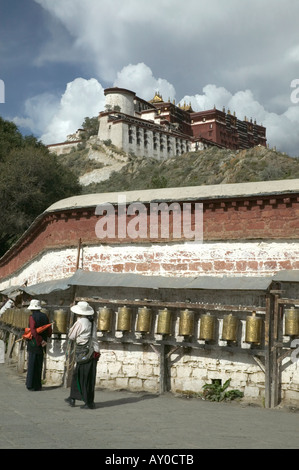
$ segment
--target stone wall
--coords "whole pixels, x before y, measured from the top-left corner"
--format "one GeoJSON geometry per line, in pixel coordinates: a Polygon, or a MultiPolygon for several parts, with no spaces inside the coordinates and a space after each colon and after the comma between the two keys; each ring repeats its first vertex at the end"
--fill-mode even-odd
{"type": "Polygon", "coordinates": [[[56,154],[57,155],[68,154],[73,148],[76,149],[78,144],[83,142],[81,141],[83,140],[76,140],[68,142],[53,144],[51,144],[47,146],[50,152],[52,152],[56,154]]]}

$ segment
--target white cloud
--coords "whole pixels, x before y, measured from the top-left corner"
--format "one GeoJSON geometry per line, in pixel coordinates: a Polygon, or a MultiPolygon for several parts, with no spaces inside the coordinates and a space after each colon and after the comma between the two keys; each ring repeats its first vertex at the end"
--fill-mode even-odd
{"type": "Polygon", "coordinates": [[[113,85],[119,87],[123,87],[134,91],[140,97],[146,100],[152,99],[156,91],[159,91],[165,101],[169,98],[172,100],[175,99],[175,91],[174,86],[164,79],[160,78],[156,79],[148,66],[143,63],[135,65],[130,64],[124,67],[121,71],[117,73],[117,77],[113,85]]]}
{"type": "Polygon", "coordinates": [[[81,78],[77,78],[72,82],[68,83],[65,91],[61,98],[58,109],[46,127],[40,139],[46,144],[58,142],[63,142],[69,134],[74,133],[82,124],[85,117],[90,117],[97,116],[104,107],[104,97],[103,88],[99,82],[95,79],[88,80],[81,78]]]}
{"type": "Polygon", "coordinates": [[[99,82],[95,79],[88,80],[81,78],[76,78],[74,81],[67,84],[66,89],[61,98],[48,94],[38,95],[26,101],[25,108],[25,116],[21,117],[16,117],[12,120],[18,125],[28,129],[40,138],[44,144],[50,144],[64,142],[69,134],[74,133],[82,124],[86,117],[93,117],[98,115],[100,111],[104,109],[104,93],[103,88],[99,82]]]}

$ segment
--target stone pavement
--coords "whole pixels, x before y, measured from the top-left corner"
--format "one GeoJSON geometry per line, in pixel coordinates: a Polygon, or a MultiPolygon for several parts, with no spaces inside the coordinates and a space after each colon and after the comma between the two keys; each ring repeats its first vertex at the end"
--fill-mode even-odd
{"type": "Polygon", "coordinates": [[[28,392],[25,387],[25,376],[17,373],[15,365],[0,364],[0,449],[103,449],[105,455],[113,455],[113,451],[135,449],[142,453],[142,449],[148,449],[157,453],[167,449],[171,452],[184,449],[184,454],[192,454],[192,450],[205,449],[299,449],[299,411],[286,408],[271,410],[240,403],[216,403],[194,398],[189,399],[177,397],[169,393],[160,396],[147,393],[134,393],[126,391],[95,390],[96,410],[82,410],[79,405],[74,408],[69,407],[64,401],[68,394],[68,390],[62,387],[45,387],[41,392],[28,392]]]}

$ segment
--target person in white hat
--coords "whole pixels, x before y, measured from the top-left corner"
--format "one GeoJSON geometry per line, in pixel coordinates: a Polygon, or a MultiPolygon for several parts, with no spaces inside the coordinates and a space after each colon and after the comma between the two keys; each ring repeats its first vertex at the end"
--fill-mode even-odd
{"type": "Polygon", "coordinates": [[[31,391],[38,391],[42,389],[42,385],[41,381],[43,362],[43,357],[47,343],[47,339],[52,335],[52,327],[50,326],[41,333],[36,332],[38,328],[50,323],[47,315],[41,311],[42,307],[40,300],[32,299],[28,307],[27,308],[33,312],[29,317],[29,325],[33,339],[27,342],[28,360],[28,364],[26,382],[27,389],[31,391]]]}
{"type": "Polygon", "coordinates": [[[71,406],[75,406],[75,400],[83,400],[85,404],[80,408],[89,409],[95,409],[94,394],[96,379],[96,374],[97,362],[100,356],[100,350],[97,338],[96,326],[94,320],[94,310],[86,301],[81,301],[71,307],[71,311],[75,313],[78,318],[74,324],[70,329],[68,334],[68,338],[75,341],[77,354],[76,359],[76,365],[73,374],[71,386],[70,396],[64,400],[71,406]],[[78,360],[80,351],[86,352],[84,363],[78,360]]]}

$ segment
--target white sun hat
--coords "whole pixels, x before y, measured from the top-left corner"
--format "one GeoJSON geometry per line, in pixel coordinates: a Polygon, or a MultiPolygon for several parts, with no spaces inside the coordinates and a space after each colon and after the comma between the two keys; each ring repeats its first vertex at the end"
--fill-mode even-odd
{"type": "Polygon", "coordinates": [[[79,315],[82,315],[89,316],[94,314],[94,310],[93,309],[86,301],[80,301],[75,305],[71,307],[71,311],[79,315]]]}
{"type": "Polygon", "coordinates": [[[42,306],[40,300],[34,299],[33,298],[30,302],[29,306],[26,308],[29,310],[41,310],[42,306]]]}

